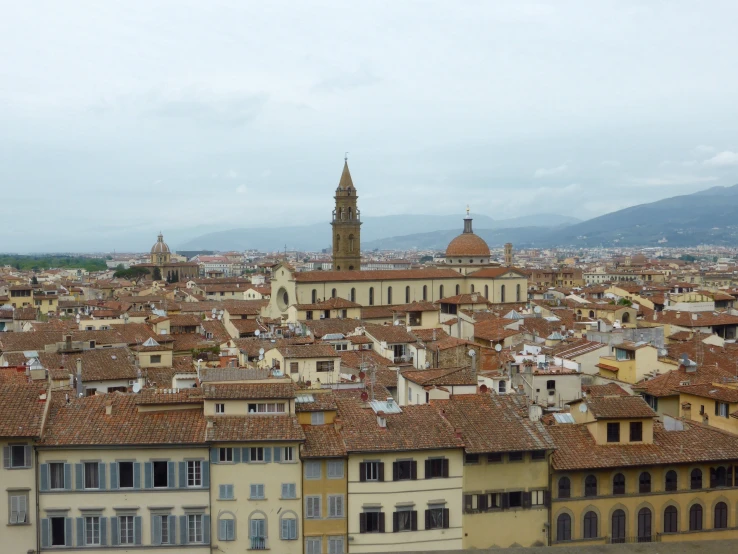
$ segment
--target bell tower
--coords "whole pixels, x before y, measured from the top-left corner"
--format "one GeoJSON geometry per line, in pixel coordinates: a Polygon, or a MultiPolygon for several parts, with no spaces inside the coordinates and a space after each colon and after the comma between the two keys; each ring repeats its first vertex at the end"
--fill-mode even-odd
{"type": "Polygon", "coordinates": [[[346,157],[343,170],[335,195],[335,208],[333,212],[332,223],[333,242],[332,257],[334,271],[360,270],[361,257],[360,244],[360,212],[357,207],[358,196],[353,184],[347,163],[346,157]]]}

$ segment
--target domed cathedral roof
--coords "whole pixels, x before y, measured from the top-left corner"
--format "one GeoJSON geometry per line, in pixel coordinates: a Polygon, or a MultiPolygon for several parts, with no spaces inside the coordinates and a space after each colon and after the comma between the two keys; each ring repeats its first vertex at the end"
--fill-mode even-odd
{"type": "Polygon", "coordinates": [[[152,246],[151,250],[151,254],[170,253],[170,250],[167,244],[163,240],[163,236],[160,231],[157,242],[152,246]]]}
{"type": "Polygon", "coordinates": [[[472,231],[472,220],[467,207],[467,214],[464,220],[464,229],[463,233],[453,239],[447,247],[445,255],[447,259],[454,258],[462,259],[461,263],[485,263],[489,261],[490,255],[490,250],[486,242],[472,231]],[[478,258],[475,260],[469,260],[469,258],[478,258]]]}

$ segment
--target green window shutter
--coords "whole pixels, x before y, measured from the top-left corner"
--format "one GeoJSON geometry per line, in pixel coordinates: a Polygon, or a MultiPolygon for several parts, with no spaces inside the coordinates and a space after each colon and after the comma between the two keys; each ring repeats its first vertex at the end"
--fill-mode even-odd
{"type": "Polygon", "coordinates": [[[168,464],[168,488],[176,488],[176,466],[175,462],[170,461],[168,464]]]}
{"type": "Polygon", "coordinates": [[[144,462],[144,489],[151,489],[153,486],[153,462],[144,462]]]}
{"type": "Polygon", "coordinates": [[[111,517],[111,545],[116,547],[119,543],[118,519],[119,517],[111,517]]]}
{"type": "Polygon", "coordinates": [[[51,546],[50,535],[50,521],[47,517],[41,520],[41,546],[47,548],[51,546]]]}
{"type": "Polygon", "coordinates": [[[187,484],[187,466],[186,462],[179,462],[179,488],[186,488],[187,484]]]}
{"type": "Polygon", "coordinates": [[[77,546],[85,546],[84,527],[84,518],[76,518],[77,536],[77,546]]]}
{"type": "Polygon", "coordinates": [[[40,464],[40,480],[39,489],[42,493],[49,490],[49,464],[40,464]]]}
{"type": "Polygon", "coordinates": [[[83,468],[84,470],[83,464],[74,464],[75,472],[75,490],[82,490],[84,487],[84,473],[83,468]]]}
{"type": "Polygon", "coordinates": [[[118,477],[118,465],[115,461],[110,464],[110,489],[115,490],[119,488],[118,477]]]}
{"type": "Polygon", "coordinates": [[[188,544],[187,523],[187,516],[182,515],[184,516],[180,516],[180,545],[184,545],[188,544]]]}
{"type": "Polygon", "coordinates": [[[203,515],[202,519],[203,521],[202,526],[203,524],[203,540],[205,544],[210,544],[210,536],[211,532],[210,523],[210,515],[203,515]]]}
{"type": "Polygon", "coordinates": [[[106,480],[106,464],[102,463],[98,463],[99,481],[99,490],[105,490],[107,481],[106,480]]]}
{"type": "Polygon", "coordinates": [[[134,516],[134,545],[142,545],[142,516],[134,516]]]}
{"type": "Polygon", "coordinates": [[[141,489],[141,463],[136,461],[133,465],[133,483],[134,489],[141,489]]]}
{"type": "Polygon", "coordinates": [[[65,546],[71,547],[73,544],[72,536],[73,534],[73,518],[66,517],[65,520],[65,546]]]}
{"type": "Polygon", "coordinates": [[[161,524],[162,520],[160,515],[151,515],[151,545],[161,545],[161,524]]]}
{"type": "Polygon", "coordinates": [[[64,480],[65,490],[72,490],[72,464],[64,463],[64,480]]]}
{"type": "Polygon", "coordinates": [[[100,541],[102,547],[107,545],[107,518],[101,516],[100,521],[100,541]]]}

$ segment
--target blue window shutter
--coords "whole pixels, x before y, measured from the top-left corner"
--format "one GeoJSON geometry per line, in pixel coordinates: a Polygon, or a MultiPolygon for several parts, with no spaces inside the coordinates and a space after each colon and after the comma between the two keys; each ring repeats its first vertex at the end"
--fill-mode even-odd
{"type": "Polygon", "coordinates": [[[134,545],[142,545],[142,516],[134,516],[134,545]]]}
{"type": "Polygon", "coordinates": [[[281,462],[282,458],[282,448],[280,447],[275,447],[274,450],[274,461],[277,462],[281,462]]]}
{"type": "Polygon", "coordinates": [[[32,459],[32,448],[29,444],[24,447],[25,453],[25,466],[27,467],[31,467],[33,466],[32,459]]]}
{"type": "Polygon", "coordinates": [[[101,516],[100,521],[100,540],[101,546],[107,546],[107,518],[101,516]]]}
{"type": "Polygon", "coordinates": [[[161,515],[151,515],[151,545],[161,545],[161,515]]]}
{"type": "Polygon", "coordinates": [[[72,490],[72,464],[64,463],[64,480],[65,490],[72,490]]]}
{"type": "Polygon", "coordinates": [[[176,544],[176,524],[177,516],[173,515],[168,515],[168,520],[169,544],[176,544]]]}
{"type": "Polygon", "coordinates": [[[250,448],[243,448],[242,451],[242,459],[244,463],[249,463],[250,461],[250,448]]]}
{"type": "Polygon", "coordinates": [[[265,447],[264,450],[264,461],[268,463],[272,461],[271,459],[272,457],[272,448],[270,447],[265,447]]]}
{"type": "Polygon", "coordinates": [[[3,449],[3,468],[7,469],[10,468],[11,464],[10,455],[10,447],[8,446],[4,446],[3,449]]]}
{"type": "Polygon", "coordinates": [[[218,463],[219,448],[212,448],[210,451],[210,461],[213,463],[218,463]]]}
{"type": "Polygon", "coordinates": [[[182,515],[184,516],[180,516],[180,544],[184,545],[188,543],[187,526],[187,516],[182,515]]]}
{"type": "Polygon", "coordinates": [[[119,543],[118,521],[118,517],[111,517],[111,545],[116,547],[119,543]]]}
{"type": "Polygon", "coordinates": [[[176,467],[175,462],[170,461],[168,464],[168,488],[176,488],[176,467]]]}
{"type": "Polygon", "coordinates": [[[84,546],[85,543],[84,538],[84,519],[80,517],[81,518],[76,518],[77,536],[77,546],[84,546]]]}
{"type": "Polygon", "coordinates": [[[82,464],[75,464],[75,490],[82,490],[84,487],[84,473],[82,464]]]}
{"type": "Polygon", "coordinates": [[[179,488],[186,488],[187,482],[187,467],[186,462],[179,462],[179,488]]]}
{"type": "Polygon", "coordinates": [[[41,547],[51,547],[50,540],[50,521],[47,517],[41,520],[41,547]]]}
{"type": "Polygon", "coordinates": [[[203,515],[203,540],[205,544],[210,544],[210,536],[211,532],[210,525],[210,515],[203,515]]]}
{"type": "Polygon", "coordinates": [[[222,519],[218,520],[219,527],[218,534],[218,540],[222,540],[223,541],[227,540],[227,524],[225,519],[222,519]]]}
{"type": "Polygon", "coordinates": [[[136,461],[133,465],[133,483],[134,489],[141,489],[141,463],[136,461]]]}
{"type": "MultiPolygon", "coordinates": [[[[40,491],[45,492],[43,491],[48,491],[49,487],[49,464],[40,464],[40,483],[39,487],[40,491]]],[[[48,519],[43,521],[47,521],[48,525],[48,519]]]]}
{"type": "Polygon", "coordinates": [[[106,464],[102,463],[99,463],[98,468],[99,466],[98,472],[99,470],[99,489],[101,490],[105,490],[107,481],[106,480],[106,464]]]}
{"type": "Polygon", "coordinates": [[[239,448],[234,448],[233,451],[233,459],[234,463],[240,463],[241,461],[241,449],[239,448]]]}
{"type": "Polygon", "coordinates": [[[114,490],[119,488],[118,477],[118,465],[115,461],[110,464],[110,490],[114,490]]]}
{"type": "Polygon", "coordinates": [[[203,488],[209,488],[210,484],[210,464],[207,462],[201,462],[202,480],[202,484],[203,488]]]}
{"type": "Polygon", "coordinates": [[[153,487],[153,462],[144,462],[144,488],[149,489],[153,487]]]}
{"type": "Polygon", "coordinates": [[[72,546],[73,544],[72,538],[73,530],[73,518],[66,517],[65,520],[65,546],[72,546]]]}

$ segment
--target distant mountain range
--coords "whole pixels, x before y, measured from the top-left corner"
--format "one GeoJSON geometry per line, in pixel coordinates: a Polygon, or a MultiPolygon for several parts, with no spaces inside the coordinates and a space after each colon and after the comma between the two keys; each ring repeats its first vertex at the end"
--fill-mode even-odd
{"type": "MultiPolygon", "coordinates": [[[[385,248],[445,248],[449,240],[460,233],[463,228],[462,215],[398,215],[371,217],[364,217],[361,233],[362,249],[385,248]],[[384,246],[385,241],[393,242],[393,237],[415,236],[438,235],[416,243],[414,238],[397,242],[399,246],[384,246]]],[[[232,250],[257,249],[271,251],[284,249],[285,245],[290,249],[314,251],[331,247],[331,235],[328,221],[302,226],[263,228],[241,228],[207,233],[177,245],[177,250],[232,250]]],[[[536,214],[504,220],[496,220],[484,215],[472,214],[475,228],[484,228],[495,234],[497,229],[509,229],[520,230],[521,236],[528,236],[524,230],[538,225],[540,231],[581,222],[577,218],[555,214],[536,214]]]]}

